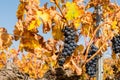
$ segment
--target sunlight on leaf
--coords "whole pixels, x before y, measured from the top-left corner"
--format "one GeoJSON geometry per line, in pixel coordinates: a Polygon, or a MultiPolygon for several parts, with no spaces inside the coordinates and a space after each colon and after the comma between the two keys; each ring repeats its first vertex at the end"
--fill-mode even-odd
{"type": "Polygon", "coordinates": [[[39,19],[35,20],[34,20],[30,23],[30,27],[29,25],[28,30],[31,30],[36,28],[36,27],[40,26],[40,22],[41,23],[39,19]]]}
{"type": "Polygon", "coordinates": [[[0,54],[0,69],[4,67],[6,63],[7,59],[6,53],[2,52],[0,54]]]}
{"type": "Polygon", "coordinates": [[[25,5],[25,3],[20,3],[18,7],[18,9],[16,13],[17,18],[19,19],[23,19],[24,14],[25,10],[24,11],[25,5]]]}
{"type": "Polygon", "coordinates": [[[75,19],[74,22],[75,29],[78,29],[80,26],[80,21],[81,23],[80,19],[75,19]]]}
{"type": "Polygon", "coordinates": [[[50,15],[49,11],[45,11],[41,12],[43,11],[38,11],[37,13],[41,20],[42,20],[43,26],[43,33],[45,33],[49,31],[50,31],[51,25],[52,24],[50,15]]]}
{"type": "Polygon", "coordinates": [[[52,29],[52,35],[54,39],[58,40],[63,39],[63,34],[61,29],[60,26],[54,26],[52,29]]]}
{"type": "Polygon", "coordinates": [[[67,14],[65,15],[68,20],[71,20],[76,18],[81,15],[82,11],[83,12],[81,8],[80,10],[76,3],[71,2],[67,2],[66,4],[67,14]]]}
{"type": "Polygon", "coordinates": [[[12,36],[9,34],[8,34],[6,29],[1,27],[0,30],[0,50],[2,50],[6,49],[11,46],[12,42],[12,36]]]}
{"type": "Polygon", "coordinates": [[[117,27],[116,24],[117,26],[117,21],[113,21],[112,24],[111,28],[114,29],[118,28],[117,27]]]}

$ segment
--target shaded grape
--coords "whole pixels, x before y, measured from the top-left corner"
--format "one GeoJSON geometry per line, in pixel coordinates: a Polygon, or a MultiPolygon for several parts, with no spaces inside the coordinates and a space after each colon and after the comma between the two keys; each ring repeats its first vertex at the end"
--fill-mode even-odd
{"type": "Polygon", "coordinates": [[[67,57],[70,57],[75,49],[77,45],[75,41],[75,39],[76,33],[74,29],[73,31],[73,29],[69,27],[65,27],[62,31],[64,34],[64,38],[65,36],[64,41],[64,47],[61,54],[59,55],[60,57],[58,59],[58,63],[61,67],[63,65],[67,57]]]}
{"type": "MultiPolygon", "coordinates": [[[[92,59],[85,65],[86,69],[86,73],[91,77],[95,77],[97,69],[96,71],[96,69],[98,60],[98,56],[96,56],[92,59]]],[[[94,54],[97,52],[98,49],[93,43],[90,47],[90,49],[88,53],[88,57],[86,58],[89,58],[94,54]]]]}
{"type": "Polygon", "coordinates": [[[112,43],[112,49],[116,54],[119,53],[120,53],[120,35],[116,35],[118,36],[113,37],[112,41],[111,39],[112,43]]]}

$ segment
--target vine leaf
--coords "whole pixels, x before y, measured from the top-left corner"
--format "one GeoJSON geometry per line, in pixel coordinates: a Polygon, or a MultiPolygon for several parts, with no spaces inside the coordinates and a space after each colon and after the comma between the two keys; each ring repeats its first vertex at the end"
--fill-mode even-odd
{"type": "Polygon", "coordinates": [[[24,32],[22,32],[24,33],[21,35],[25,37],[21,39],[20,42],[19,48],[22,52],[24,48],[26,51],[32,51],[37,48],[39,48],[41,44],[39,44],[39,40],[35,38],[37,37],[34,35],[32,35],[34,34],[28,31],[24,32]]]}
{"type": "Polygon", "coordinates": [[[55,26],[53,27],[52,28],[52,35],[54,39],[58,40],[63,39],[63,34],[61,30],[60,26],[55,26]]]}
{"type": "Polygon", "coordinates": [[[37,20],[33,20],[30,24],[28,28],[28,30],[30,30],[35,29],[38,25],[39,27],[41,22],[40,19],[35,19],[37,20]]]}
{"type": "Polygon", "coordinates": [[[112,57],[115,61],[116,57],[116,55],[113,50],[112,55],[112,57]]]}
{"type": "Polygon", "coordinates": [[[79,8],[77,4],[73,2],[67,2],[66,5],[66,10],[67,12],[65,16],[67,19],[67,20],[71,20],[76,18],[80,16],[82,14],[83,10],[79,8]]]}
{"type": "Polygon", "coordinates": [[[116,20],[112,22],[112,26],[111,27],[112,29],[116,29],[117,28],[116,24],[117,26],[117,21],[116,20]]]}
{"type": "Polygon", "coordinates": [[[4,66],[7,60],[7,57],[5,52],[1,52],[0,55],[0,69],[4,66]]]}
{"type": "Polygon", "coordinates": [[[75,19],[73,20],[75,29],[78,29],[80,25],[81,20],[79,19],[75,19]]]}
{"type": "Polygon", "coordinates": [[[77,48],[77,50],[81,51],[80,52],[84,50],[84,46],[83,45],[79,45],[77,48]]]}
{"type": "Polygon", "coordinates": [[[82,45],[78,45],[75,50],[74,52],[74,56],[78,56],[79,51],[81,54],[84,50],[84,46],[82,45]]]}
{"type": "Polygon", "coordinates": [[[9,34],[8,34],[6,29],[4,28],[0,28],[0,49],[2,50],[6,49],[11,46],[12,42],[12,36],[9,34]]]}
{"type": "Polygon", "coordinates": [[[49,31],[50,31],[51,25],[52,24],[50,14],[48,10],[45,11],[41,12],[43,11],[38,11],[38,14],[43,23],[43,33],[45,33],[49,31]]]}
{"type": "Polygon", "coordinates": [[[78,67],[74,61],[72,60],[71,60],[74,67],[75,67],[75,72],[76,70],[77,75],[81,75],[82,73],[82,69],[78,67]]]}
{"type": "Polygon", "coordinates": [[[25,3],[20,3],[18,7],[18,9],[16,13],[17,18],[19,19],[23,19],[24,14],[25,10],[24,11],[25,5],[25,3]]]}

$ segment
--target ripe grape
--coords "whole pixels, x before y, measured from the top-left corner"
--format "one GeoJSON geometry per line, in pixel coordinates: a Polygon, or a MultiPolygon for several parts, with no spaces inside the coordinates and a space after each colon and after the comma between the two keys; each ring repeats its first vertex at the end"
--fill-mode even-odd
{"type": "Polygon", "coordinates": [[[75,41],[75,37],[76,35],[75,30],[71,29],[73,28],[65,27],[66,28],[61,31],[64,33],[65,40],[64,38],[64,47],[61,54],[60,55],[59,59],[58,57],[58,62],[61,67],[64,63],[67,57],[70,57],[72,54],[77,45],[75,41]],[[64,59],[63,60],[63,58],[64,58],[64,59]]]}
{"type": "Polygon", "coordinates": [[[65,57],[67,56],[67,52],[63,52],[62,56],[65,57]]]}
{"type": "MultiPolygon", "coordinates": [[[[97,72],[96,68],[98,60],[98,56],[96,56],[88,62],[85,66],[86,66],[86,72],[90,77],[94,77],[96,74],[96,70],[97,72]]],[[[88,53],[88,57],[86,58],[90,58],[90,57],[97,52],[98,49],[93,43],[90,47],[90,49],[88,53]]]]}
{"type": "Polygon", "coordinates": [[[60,63],[57,63],[61,66],[63,66],[63,65],[65,62],[65,58],[63,58],[65,57],[61,58],[57,61],[60,63]]]}
{"type": "Polygon", "coordinates": [[[113,37],[112,41],[111,39],[112,43],[112,49],[116,54],[119,53],[120,53],[120,35],[116,35],[118,36],[113,37]]]}
{"type": "Polygon", "coordinates": [[[64,49],[65,48],[69,47],[69,44],[65,43],[64,45],[64,49]]]}

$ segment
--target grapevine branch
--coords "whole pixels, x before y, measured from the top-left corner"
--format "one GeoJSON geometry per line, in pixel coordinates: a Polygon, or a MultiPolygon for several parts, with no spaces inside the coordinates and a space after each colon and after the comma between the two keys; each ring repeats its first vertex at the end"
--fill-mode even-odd
{"type": "MultiPolygon", "coordinates": [[[[109,22],[105,22],[104,24],[99,25],[96,29],[93,34],[93,36],[90,41],[87,48],[85,55],[85,61],[87,59],[88,53],[90,46],[91,45],[94,38],[96,34],[96,33],[101,27],[102,26],[105,24],[109,24],[109,22]]],[[[113,16],[117,14],[120,10],[119,8],[115,13],[112,14],[113,16]]],[[[112,17],[112,16],[111,15],[111,17],[112,17]]],[[[111,24],[110,23],[110,25],[111,25],[111,24]]]]}
{"type": "Polygon", "coordinates": [[[73,60],[72,58],[71,61],[72,63],[76,69],[76,71],[77,71],[80,76],[82,72],[81,68],[78,67],[73,60]]]}
{"type": "Polygon", "coordinates": [[[54,0],[54,1],[56,5],[60,11],[61,15],[62,13],[63,20],[64,18],[67,23],[68,26],[68,22],[67,19],[66,19],[64,14],[61,9],[56,0],[54,0]]]}
{"type": "MultiPolygon", "coordinates": [[[[95,54],[94,54],[88,59],[87,59],[83,65],[84,66],[85,66],[87,62],[88,62],[98,54],[102,49],[105,45],[105,43],[104,43],[95,54]]],[[[105,39],[106,40],[102,42],[106,42],[111,36],[109,36],[109,37],[105,39]]]]}
{"type": "MultiPolygon", "coordinates": [[[[6,33],[8,34],[12,36],[13,37],[14,36],[19,37],[25,39],[34,40],[34,38],[28,38],[24,36],[16,35],[11,33],[6,33]]],[[[1,33],[5,33],[7,32],[0,32],[1,33]]]]}
{"type": "Polygon", "coordinates": [[[64,17],[64,15],[61,9],[56,0],[54,0],[54,1],[56,5],[60,11],[63,17],[64,17]]]}
{"type": "Polygon", "coordinates": [[[88,53],[90,46],[91,45],[94,38],[98,30],[105,24],[110,24],[107,22],[104,23],[98,26],[95,30],[93,34],[93,36],[90,41],[87,48],[85,55],[85,61],[87,59],[88,53]]]}

